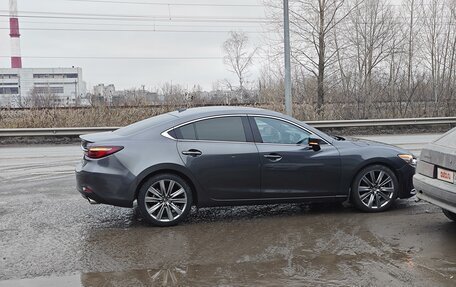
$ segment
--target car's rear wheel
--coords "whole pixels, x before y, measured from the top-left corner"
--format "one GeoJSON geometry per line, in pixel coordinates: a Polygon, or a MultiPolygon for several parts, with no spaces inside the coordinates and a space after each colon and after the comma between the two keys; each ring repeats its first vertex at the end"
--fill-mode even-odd
{"type": "Polygon", "coordinates": [[[152,177],[143,184],[138,194],[138,207],[144,219],[150,224],[158,226],[170,226],[178,224],[181,221],[186,218],[191,208],[192,200],[192,194],[191,189],[187,182],[179,176],[172,174],[160,174],[152,177]]]}
{"type": "Polygon", "coordinates": [[[445,209],[442,209],[443,212],[446,217],[453,221],[456,221],[456,214],[452,212],[445,209]]]}
{"type": "Polygon", "coordinates": [[[359,172],[352,183],[351,194],[352,203],[359,209],[366,212],[380,212],[389,208],[393,203],[397,197],[399,189],[399,184],[397,178],[392,170],[385,166],[381,165],[373,165],[365,168],[359,172]]]}

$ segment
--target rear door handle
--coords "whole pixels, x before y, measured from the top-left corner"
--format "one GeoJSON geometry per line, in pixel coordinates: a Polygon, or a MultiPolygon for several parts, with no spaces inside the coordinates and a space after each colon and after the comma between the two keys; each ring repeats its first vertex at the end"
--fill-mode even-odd
{"type": "Polygon", "coordinates": [[[282,158],[283,157],[277,154],[265,154],[264,157],[272,161],[277,162],[275,161],[280,161],[282,158]]]}
{"type": "Polygon", "coordinates": [[[194,157],[202,155],[202,152],[198,150],[194,149],[191,149],[187,151],[182,151],[182,154],[185,155],[192,156],[194,157]]]}

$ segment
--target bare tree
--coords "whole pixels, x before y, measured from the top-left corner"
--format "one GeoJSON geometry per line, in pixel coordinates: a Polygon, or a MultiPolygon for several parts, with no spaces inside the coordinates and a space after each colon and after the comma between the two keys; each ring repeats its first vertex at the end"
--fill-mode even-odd
{"type": "Polygon", "coordinates": [[[407,39],[405,48],[404,48],[406,55],[406,65],[405,72],[406,70],[405,92],[401,92],[405,89],[401,89],[399,96],[399,101],[405,103],[404,107],[400,106],[400,115],[403,116],[407,113],[409,107],[416,93],[419,83],[418,79],[419,75],[415,72],[417,69],[417,61],[416,56],[419,36],[421,31],[422,25],[421,12],[418,5],[418,0],[405,0],[401,11],[407,16],[408,20],[405,25],[401,25],[404,37],[407,39]]]}
{"type": "Polygon", "coordinates": [[[430,72],[431,87],[434,105],[434,115],[437,115],[439,111],[439,105],[441,100],[447,101],[451,99],[451,94],[454,93],[454,85],[456,36],[455,26],[456,24],[455,5],[454,1],[444,0],[432,0],[426,7],[422,6],[422,10],[424,22],[424,48],[422,52],[424,65],[430,72]]]}
{"type": "Polygon", "coordinates": [[[186,99],[187,92],[185,88],[181,85],[167,82],[160,87],[161,93],[164,97],[164,99],[165,103],[175,105],[186,103],[187,97],[186,99]]]}
{"type": "Polygon", "coordinates": [[[65,103],[59,103],[59,99],[57,95],[53,93],[52,92],[50,88],[46,87],[38,87],[40,88],[35,87],[30,91],[29,96],[24,99],[24,104],[26,107],[35,108],[56,107],[60,105],[63,105],[65,103]]]}
{"type": "MultiPolygon", "coordinates": [[[[305,117],[314,117],[318,111],[317,118],[327,117],[331,114],[337,117],[350,118],[416,116],[417,111],[422,115],[430,114],[452,116],[456,111],[456,2],[452,0],[403,0],[399,3],[392,4],[390,0],[290,0],[290,20],[293,69],[293,93],[302,105],[313,105],[313,114],[305,117]],[[309,99],[316,99],[316,103],[309,99]]],[[[269,36],[268,62],[262,67],[259,82],[261,99],[267,99],[282,98],[281,92],[283,67],[279,64],[272,69],[271,62],[280,58],[282,53],[281,44],[283,31],[282,20],[282,0],[264,0],[269,18],[273,20],[267,27],[273,36],[269,36]]]]}
{"type": "Polygon", "coordinates": [[[290,19],[292,38],[293,43],[292,56],[294,61],[303,68],[310,72],[316,79],[317,83],[317,110],[319,113],[325,103],[326,95],[326,73],[328,68],[335,63],[339,47],[336,44],[333,37],[333,31],[350,13],[352,9],[342,10],[346,0],[313,0],[309,1],[303,0],[297,0],[292,2],[290,13],[290,19]]]}
{"type": "MultiPolygon", "coordinates": [[[[385,61],[391,54],[395,46],[395,39],[398,33],[399,24],[395,16],[392,6],[389,5],[386,0],[355,0],[353,4],[357,7],[351,14],[346,33],[349,43],[352,47],[350,55],[346,60],[357,64],[351,72],[357,76],[353,79],[355,87],[355,96],[358,108],[358,116],[366,117],[366,112],[367,104],[374,96],[374,76],[378,76],[377,81],[381,80],[381,71],[387,66],[385,61]]],[[[353,66],[347,62],[347,65],[353,66]]]]}
{"type": "Polygon", "coordinates": [[[223,44],[223,50],[225,54],[224,58],[224,62],[228,67],[231,72],[235,73],[239,81],[239,89],[243,97],[244,96],[245,90],[245,83],[251,66],[253,62],[253,58],[259,48],[249,48],[249,39],[245,33],[241,32],[231,31],[229,37],[223,44]]]}

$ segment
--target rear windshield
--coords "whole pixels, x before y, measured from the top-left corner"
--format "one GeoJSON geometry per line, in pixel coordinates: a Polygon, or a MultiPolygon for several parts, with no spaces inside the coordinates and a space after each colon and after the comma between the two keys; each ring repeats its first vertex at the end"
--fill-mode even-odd
{"type": "Polygon", "coordinates": [[[456,148],[456,128],[454,128],[442,137],[435,141],[436,144],[453,148],[456,148]]]}
{"type": "Polygon", "coordinates": [[[132,124],[121,128],[113,132],[116,134],[120,136],[129,136],[137,133],[149,128],[160,125],[165,123],[176,119],[176,117],[168,113],[164,114],[163,114],[146,119],[132,124]]]}

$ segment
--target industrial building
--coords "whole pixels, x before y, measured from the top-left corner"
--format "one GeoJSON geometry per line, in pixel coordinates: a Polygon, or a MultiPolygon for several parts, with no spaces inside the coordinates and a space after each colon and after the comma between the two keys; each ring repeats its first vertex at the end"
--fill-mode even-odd
{"type": "Polygon", "coordinates": [[[86,86],[82,79],[82,68],[23,68],[20,47],[20,34],[18,13],[16,0],[9,0],[10,16],[10,22],[11,56],[11,68],[0,68],[0,107],[7,107],[16,108],[20,107],[49,106],[77,106],[85,103],[82,100],[86,97],[86,86]]]}
{"type": "Polygon", "coordinates": [[[82,79],[82,68],[0,68],[0,106],[13,108],[35,106],[71,106],[82,105],[81,100],[86,96],[86,86],[82,79]]]}

